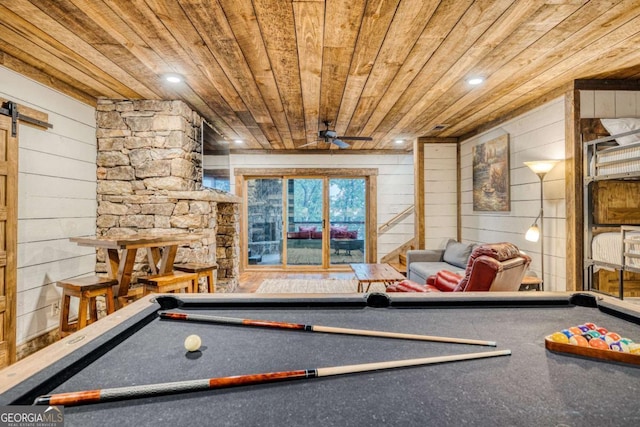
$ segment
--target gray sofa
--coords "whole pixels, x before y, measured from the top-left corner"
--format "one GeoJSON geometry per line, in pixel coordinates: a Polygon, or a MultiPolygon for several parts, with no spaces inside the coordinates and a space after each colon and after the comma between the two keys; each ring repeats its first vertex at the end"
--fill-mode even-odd
{"type": "Polygon", "coordinates": [[[470,256],[473,250],[477,245],[469,243],[461,243],[451,239],[446,244],[444,249],[418,250],[411,250],[406,253],[407,271],[407,278],[420,284],[425,284],[428,277],[435,274],[441,270],[448,270],[457,273],[463,274],[470,256]]]}

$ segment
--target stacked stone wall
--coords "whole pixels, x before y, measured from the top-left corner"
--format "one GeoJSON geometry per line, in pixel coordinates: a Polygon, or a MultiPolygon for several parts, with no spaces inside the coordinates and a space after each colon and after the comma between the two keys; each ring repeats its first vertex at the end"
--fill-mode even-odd
{"type": "MultiPolygon", "coordinates": [[[[201,188],[202,150],[200,139],[201,117],[180,101],[126,100],[99,99],[97,109],[97,206],[97,235],[128,235],[138,233],[162,235],[188,232],[202,234],[202,240],[179,249],[175,262],[206,262],[219,264],[217,291],[233,291],[237,285],[239,258],[238,198],[229,194],[201,188]]],[[[144,252],[139,250],[133,276],[147,274],[149,270],[144,252]]],[[[106,271],[105,254],[99,251],[96,271],[106,271]]]]}

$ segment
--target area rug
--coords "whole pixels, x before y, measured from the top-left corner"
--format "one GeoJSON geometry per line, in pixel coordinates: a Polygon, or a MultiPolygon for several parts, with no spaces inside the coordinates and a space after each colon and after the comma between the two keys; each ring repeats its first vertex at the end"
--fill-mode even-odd
{"type": "MultiPolygon", "coordinates": [[[[268,279],[263,281],[256,291],[256,293],[357,293],[357,280],[328,279],[317,279],[313,280],[299,279],[268,279]]],[[[383,284],[379,283],[375,283],[370,286],[369,292],[384,292],[385,288],[383,284]]]]}

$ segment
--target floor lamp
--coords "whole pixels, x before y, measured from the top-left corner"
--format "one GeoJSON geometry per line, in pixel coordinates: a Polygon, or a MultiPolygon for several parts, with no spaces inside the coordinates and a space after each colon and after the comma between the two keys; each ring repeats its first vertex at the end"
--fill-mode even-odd
{"type": "Polygon", "coordinates": [[[543,195],[543,180],[547,173],[550,172],[559,161],[555,160],[544,160],[542,161],[536,161],[524,162],[540,179],[540,209],[539,213],[531,227],[526,231],[525,239],[532,242],[536,242],[540,239],[541,267],[541,281],[540,290],[544,291],[544,243],[543,224],[544,220],[543,207],[544,196],[543,195]],[[538,220],[540,221],[540,225],[538,227],[538,220]]]}

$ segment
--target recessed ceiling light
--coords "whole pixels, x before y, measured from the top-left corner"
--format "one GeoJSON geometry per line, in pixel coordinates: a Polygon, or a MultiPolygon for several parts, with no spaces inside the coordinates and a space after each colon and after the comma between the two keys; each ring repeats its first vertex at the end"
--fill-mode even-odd
{"type": "Polygon", "coordinates": [[[181,75],[176,73],[168,73],[163,75],[164,80],[171,83],[181,83],[184,79],[185,78],[181,75]]]}
{"type": "Polygon", "coordinates": [[[396,139],[393,141],[397,144],[401,144],[404,143],[404,140],[402,139],[396,139]]]}
{"type": "Polygon", "coordinates": [[[243,142],[243,140],[239,139],[237,139],[233,141],[237,144],[242,144],[243,142]]]}
{"type": "Polygon", "coordinates": [[[469,78],[468,83],[471,85],[478,85],[482,83],[483,83],[484,79],[480,77],[469,78]]]}

